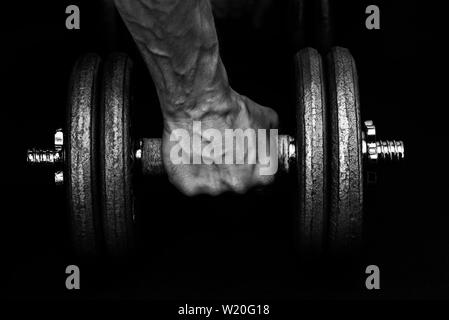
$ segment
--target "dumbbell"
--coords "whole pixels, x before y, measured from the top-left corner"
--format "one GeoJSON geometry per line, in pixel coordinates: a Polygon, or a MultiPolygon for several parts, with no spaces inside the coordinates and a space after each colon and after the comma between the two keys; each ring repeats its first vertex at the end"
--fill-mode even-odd
{"type": "MultiPolygon", "coordinates": [[[[56,170],[55,181],[66,186],[69,206],[73,242],[78,253],[84,255],[98,254],[104,247],[108,253],[115,256],[124,254],[132,250],[134,239],[134,206],[132,177],[138,167],[138,174],[149,175],[164,175],[161,153],[161,139],[131,139],[130,98],[132,62],[125,54],[113,54],[105,61],[103,69],[100,57],[94,54],[88,54],[79,59],[72,72],[69,89],[66,129],[55,132],[55,150],[30,149],[27,153],[27,161],[31,164],[64,164],[64,171],[56,170]]],[[[332,250],[351,250],[360,245],[363,193],[362,161],[401,160],[404,156],[403,142],[392,141],[382,142],[375,140],[373,123],[368,121],[363,129],[360,117],[356,72],[352,57],[347,49],[335,48],[327,60],[331,68],[329,79],[330,99],[328,105],[322,58],[315,49],[305,49],[298,53],[295,60],[295,69],[297,77],[297,99],[296,103],[297,131],[295,136],[279,135],[278,155],[281,171],[298,173],[298,222],[299,242],[302,251],[320,253],[328,247],[332,250]],[[331,198],[330,211],[327,203],[331,198]]]]}

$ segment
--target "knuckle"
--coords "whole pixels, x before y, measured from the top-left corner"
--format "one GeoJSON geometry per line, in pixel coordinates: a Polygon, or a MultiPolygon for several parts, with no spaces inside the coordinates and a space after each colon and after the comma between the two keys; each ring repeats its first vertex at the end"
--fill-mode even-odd
{"type": "Polygon", "coordinates": [[[270,185],[274,182],[275,176],[273,175],[258,175],[257,182],[258,185],[261,186],[266,186],[270,185]]]}
{"type": "Polygon", "coordinates": [[[185,184],[178,188],[184,195],[188,197],[192,197],[196,196],[200,194],[200,191],[198,187],[190,185],[185,185],[185,184]]]}
{"type": "Polygon", "coordinates": [[[234,183],[232,186],[233,193],[234,192],[238,194],[242,194],[246,193],[248,189],[248,185],[242,182],[238,183],[234,183]]]}
{"type": "Polygon", "coordinates": [[[234,173],[229,178],[226,184],[228,185],[230,190],[235,193],[242,194],[246,192],[248,188],[248,183],[245,181],[238,175],[234,173]]]}
{"type": "Polygon", "coordinates": [[[193,183],[194,179],[187,177],[181,177],[174,175],[176,176],[169,176],[170,181],[177,189],[180,192],[184,195],[188,197],[193,197],[199,195],[201,192],[200,188],[197,183],[193,183]]]}

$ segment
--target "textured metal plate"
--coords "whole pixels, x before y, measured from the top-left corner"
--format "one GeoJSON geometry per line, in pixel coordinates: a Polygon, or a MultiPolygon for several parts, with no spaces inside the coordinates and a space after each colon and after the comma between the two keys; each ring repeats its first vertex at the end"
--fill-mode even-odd
{"type": "Polygon", "coordinates": [[[353,58],[347,49],[336,47],[331,50],[327,58],[329,73],[329,78],[331,134],[331,185],[330,189],[331,203],[329,231],[330,237],[330,248],[333,253],[354,253],[360,246],[362,241],[363,199],[362,152],[362,136],[358,81],[355,63],[353,58]]]}
{"type": "Polygon", "coordinates": [[[301,250],[314,254],[320,254],[323,250],[325,240],[327,204],[327,188],[326,174],[327,160],[326,139],[327,135],[326,122],[326,103],[322,60],[320,55],[315,49],[307,48],[300,51],[295,57],[295,70],[297,81],[297,123],[298,127],[297,136],[297,160],[299,181],[299,238],[301,250]]]}
{"type": "Polygon", "coordinates": [[[125,255],[131,251],[134,241],[134,207],[132,181],[132,166],[133,160],[130,121],[130,81],[132,62],[125,54],[112,54],[104,64],[103,88],[100,118],[100,172],[103,226],[106,249],[108,253],[113,256],[125,255]]]}
{"type": "Polygon", "coordinates": [[[99,223],[98,214],[96,168],[96,112],[98,101],[98,83],[101,60],[97,55],[89,54],[79,59],[75,65],[70,79],[67,113],[67,145],[66,149],[67,157],[67,181],[66,185],[72,240],[77,253],[84,256],[96,255],[99,250],[99,223]]]}

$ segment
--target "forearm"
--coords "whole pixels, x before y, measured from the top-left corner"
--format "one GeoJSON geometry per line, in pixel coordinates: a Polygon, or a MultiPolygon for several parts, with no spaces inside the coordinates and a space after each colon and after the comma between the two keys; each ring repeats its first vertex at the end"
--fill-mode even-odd
{"type": "Polygon", "coordinates": [[[157,90],[164,115],[174,118],[197,118],[216,109],[223,108],[223,104],[230,92],[228,81],[225,69],[219,55],[219,48],[217,36],[209,0],[115,0],[118,9],[127,26],[135,40],[152,76],[157,90]]]}

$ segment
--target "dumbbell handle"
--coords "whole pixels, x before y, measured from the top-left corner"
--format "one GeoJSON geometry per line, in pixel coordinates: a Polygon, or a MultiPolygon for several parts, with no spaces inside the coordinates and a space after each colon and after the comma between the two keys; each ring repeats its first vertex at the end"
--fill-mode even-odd
{"type": "MultiPolygon", "coordinates": [[[[138,148],[135,152],[135,158],[141,162],[143,175],[162,175],[165,171],[162,159],[162,140],[158,138],[145,138],[140,140],[138,148]]],[[[284,135],[280,135],[278,138],[278,152],[279,170],[281,171],[288,172],[292,161],[296,156],[296,150],[295,141],[292,136],[284,135]]]]}

